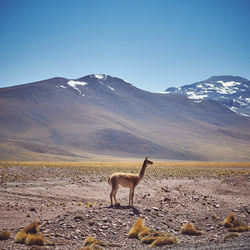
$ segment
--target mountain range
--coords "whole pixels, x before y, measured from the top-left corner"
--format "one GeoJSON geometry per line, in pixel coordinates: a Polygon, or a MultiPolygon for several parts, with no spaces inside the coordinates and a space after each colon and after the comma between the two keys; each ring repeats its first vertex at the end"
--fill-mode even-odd
{"type": "MultiPolygon", "coordinates": [[[[250,161],[250,118],[238,114],[227,107],[222,101],[201,99],[192,99],[184,95],[168,89],[168,93],[152,93],[141,89],[119,78],[102,74],[96,75],[92,74],[76,79],[68,79],[59,77],[32,83],[9,87],[0,89],[0,160],[80,160],[92,160],[101,161],[106,159],[135,158],[148,156],[152,158],[171,160],[231,161],[250,161]]],[[[231,82],[225,79],[219,80],[215,81],[231,82]]],[[[195,88],[199,88],[198,83],[195,88]]]]}
{"type": "Polygon", "coordinates": [[[183,95],[198,102],[205,100],[215,100],[225,105],[233,111],[239,114],[244,115],[250,117],[250,81],[244,78],[237,76],[215,76],[203,81],[202,81],[180,87],[174,87],[166,89],[166,93],[171,93],[183,95]]]}

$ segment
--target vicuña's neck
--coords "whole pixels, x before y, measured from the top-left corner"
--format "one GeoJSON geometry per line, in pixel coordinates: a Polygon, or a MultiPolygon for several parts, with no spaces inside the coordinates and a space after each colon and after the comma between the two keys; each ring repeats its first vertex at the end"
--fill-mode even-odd
{"type": "Polygon", "coordinates": [[[139,174],[139,182],[144,176],[147,165],[145,160],[143,164],[143,165],[139,174]]]}

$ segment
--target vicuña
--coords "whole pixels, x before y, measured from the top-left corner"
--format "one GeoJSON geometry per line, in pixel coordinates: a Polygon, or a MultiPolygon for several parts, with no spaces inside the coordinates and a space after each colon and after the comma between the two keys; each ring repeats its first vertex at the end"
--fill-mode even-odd
{"type": "Polygon", "coordinates": [[[112,187],[111,193],[110,194],[111,206],[113,206],[113,197],[115,201],[115,204],[118,204],[116,199],[116,195],[120,185],[123,187],[130,188],[129,199],[129,206],[133,206],[133,200],[135,187],[139,184],[143,177],[147,166],[153,164],[153,162],[149,160],[148,161],[148,157],[146,157],[143,163],[141,170],[139,174],[125,173],[115,173],[111,174],[108,178],[108,182],[112,187]]]}

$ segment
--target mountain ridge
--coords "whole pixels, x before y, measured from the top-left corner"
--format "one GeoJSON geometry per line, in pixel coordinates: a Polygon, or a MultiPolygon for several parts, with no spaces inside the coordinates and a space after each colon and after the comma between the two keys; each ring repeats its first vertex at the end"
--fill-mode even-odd
{"type": "Polygon", "coordinates": [[[226,106],[233,111],[241,115],[250,116],[250,82],[248,79],[238,76],[225,75],[223,76],[213,76],[205,80],[181,86],[182,87],[173,87],[166,89],[166,93],[178,94],[186,96],[191,99],[199,101],[208,100],[215,100],[226,106]]]}
{"type": "Polygon", "coordinates": [[[119,78],[101,74],[96,75],[92,74],[74,80],[58,77],[37,82],[9,87],[0,89],[0,118],[1,122],[0,129],[0,159],[23,159],[27,160],[48,158],[52,159],[75,160],[98,159],[103,155],[117,158],[128,157],[144,157],[148,155],[156,158],[178,160],[232,160],[243,161],[250,160],[248,136],[250,135],[250,120],[235,113],[217,101],[205,100],[199,104],[185,96],[168,94],[152,93],[138,88],[133,85],[119,78]]]}

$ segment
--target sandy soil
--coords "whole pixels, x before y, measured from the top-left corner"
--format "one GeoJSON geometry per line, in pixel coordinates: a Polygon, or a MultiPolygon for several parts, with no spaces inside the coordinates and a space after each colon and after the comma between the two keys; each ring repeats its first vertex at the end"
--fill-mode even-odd
{"type": "Polygon", "coordinates": [[[153,229],[171,233],[178,237],[179,243],[174,246],[168,246],[172,249],[219,249],[223,248],[240,249],[250,249],[250,232],[241,233],[240,237],[229,242],[224,242],[224,236],[229,233],[226,228],[219,226],[219,222],[224,220],[230,212],[234,212],[237,218],[246,224],[250,224],[250,176],[243,176],[236,178],[229,177],[222,180],[214,178],[205,179],[185,178],[160,178],[154,179],[149,176],[145,177],[136,189],[134,200],[134,208],[127,207],[129,189],[119,188],[117,197],[122,206],[109,208],[109,199],[110,187],[106,180],[107,176],[99,173],[94,175],[82,173],[75,170],[70,170],[55,168],[32,169],[24,167],[9,167],[7,175],[22,176],[19,181],[13,180],[0,183],[0,230],[7,229],[11,231],[12,235],[10,239],[5,241],[0,241],[0,249],[27,249],[26,245],[15,244],[13,240],[15,233],[35,220],[38,220],[40,229],[49,240],[59,243],[56,247],[46,247],[50,249],[77,249],[83,246],[84,240],[89,234],[105,242],[120,244],[122,249],[152,249],[147,245],[142,245],[138,239],[129,239],[127,235],[133,223],[141,216],[147,226],[153,229]],[[205,234],[198,236],[190,236],[181,234],[181,226],[190,221],[205,234]],[[216,220],[213,215],[218,216],[216,220]],[[90,205],[86,206],[87,201],[90,205]]]}

